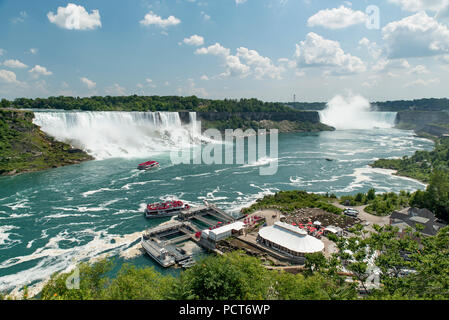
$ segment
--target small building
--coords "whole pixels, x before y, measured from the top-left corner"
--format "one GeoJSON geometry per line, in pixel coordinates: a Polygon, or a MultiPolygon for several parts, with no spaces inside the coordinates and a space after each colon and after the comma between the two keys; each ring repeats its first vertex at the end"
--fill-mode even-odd
{"type": "Polygon", "coordinates": [[[217,242],[224,239],[231,237],[234,233],[238,233],[239,235],[244,228],[245,228],[245,224],[240,221],[238,221],[233,223],[224,225],[221,227],[215,229],[209,230],[203,230],[201,234],[201,237],[206,240],[212,241],[213,242],[217,242]]]}
{"type": "Polygon", "coordinates": [[[390,217],[390,225],[394,226],[399,228],[401,233],[404,232],[407,227],[415,228],[417,224],[421,225],[425,228],[421,231],[425,235],[432,236],[437,234],[440,229],[447,225],[437,218],[431,211],[427,209],[412,208],[408,208],[400,211],[394,211],[390,217]]]}
{"type": "Polygon", "coordinates": [[[335,226],[329,226],[324,229],[324,234],[326,235],[330,233],[334,234],[338,236],[342,236],[343,234],[343,229],[339,227],[335,226]]]}
{"type": "Polygon", "coordinates": [[[307,232],[299,228],[283,222],[275,222],[273,226],[265,227],[259,230],[257,241],[263,245],[281,252],[286,255],[294,257],[303,257],[305,254],[310,253],[321,252],[324,248],[324,243],[320,240],[307,234],[307,232]]]}

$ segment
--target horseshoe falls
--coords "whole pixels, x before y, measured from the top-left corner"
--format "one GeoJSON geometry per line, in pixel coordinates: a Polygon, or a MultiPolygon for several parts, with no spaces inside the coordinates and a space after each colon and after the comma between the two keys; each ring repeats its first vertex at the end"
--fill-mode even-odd
{"type": "Polygon", "coordinates": [[[380,112],[372,111],[372,108],[368,100],[361,96],[352,96],[344,97],[339,94],[328,102],[326,109],[319,112],[321,122],[336,128],[338,130],[359,129],[363,130],[381,128],[386,129],[394,127],[397,113],[395,112],[380,112]]]}

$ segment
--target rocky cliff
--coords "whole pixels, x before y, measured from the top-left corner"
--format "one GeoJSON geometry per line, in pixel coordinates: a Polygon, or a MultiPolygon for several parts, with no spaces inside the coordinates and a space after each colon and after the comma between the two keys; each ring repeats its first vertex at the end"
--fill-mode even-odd
{"type": "Polygon", "coordinates": [[[417,134],[421,134],[434,136],[439,137],[445,134],[449,134],[449,112],[445,111],[401,111],[397,113],[397,118],[396,120],[398,128],[409,129],[413,129],[417,134]]]}
{"type": "Polygon", "coordinates": [[[11,175],[26,172],[42,170],[67,165],[79,163],[83,161],[92,160],[93,158],[81,150],[72,148],[71,146],[55,140],[44,133],[33,122],[34,116],[33,112],[4,109],[0,109],[0,175],[11,175]]]}

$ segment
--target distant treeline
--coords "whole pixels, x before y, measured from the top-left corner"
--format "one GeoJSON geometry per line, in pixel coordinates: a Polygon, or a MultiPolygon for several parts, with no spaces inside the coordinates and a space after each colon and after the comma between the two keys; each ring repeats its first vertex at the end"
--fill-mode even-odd
{"type": "MultiPolygon", "coordinates": [[[[434,98],[429,99],[407,100],[390,101],[382,102],[373,102],[372,107],[379,111],[403,111],[408,110],[431,111],[436,111],[449,110],[449,99],[445,98],[438,99],[434,98]]],[[[310,103],[300,102],[290,102],[286,104],[298,110],[322,110],[327,107],[325,102],[314,102],[310,103]]]]}
{"type": "Polygon", "coordinates": [[[62,96],[56,97],[30,99],[24,98],[18,98],[12,101],[2,99],[0,103],[0,107],[7,108],[48,109],[77,110],[90,111],[180,111],[225,112],[291,112],[295,110],[281,103],[265,102],[255,99],[230,99],[218,100],[202,99],[195,96],[184,97],[178,96],[141,96],[134,95],[130,96],[98,96],[79,98],[81,97],[66,97],[62,96]]]}

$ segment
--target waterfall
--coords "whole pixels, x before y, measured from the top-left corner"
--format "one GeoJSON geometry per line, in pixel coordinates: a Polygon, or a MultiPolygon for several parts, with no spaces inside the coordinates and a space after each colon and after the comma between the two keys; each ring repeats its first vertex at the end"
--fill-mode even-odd
{"type": "Polygon", "coordinates": [[[140,158],[191,146],[197,143],[198,137],[196,118],[196,113],[190,113],[190,123],[183,125],[178,112],[73,112],[69,111],[59,112],[45,112],[35,112],[34,124],[41,126],[41,130],[61,141],[69,143],[75,147],[82,149],[97,159],[103,159],[119,157],[140,158]]]}
{"type": "Polygon", "coordinates": [[[389,128],[394,127],[397,113],[395,112],[379,112],[373,111],[368,100],[361,96],[351,96],[345,97],[338,95],[328,102],[326,109],[319,112],[321,122],[336,128],[337,130],[360,129],[389,128]]]}

